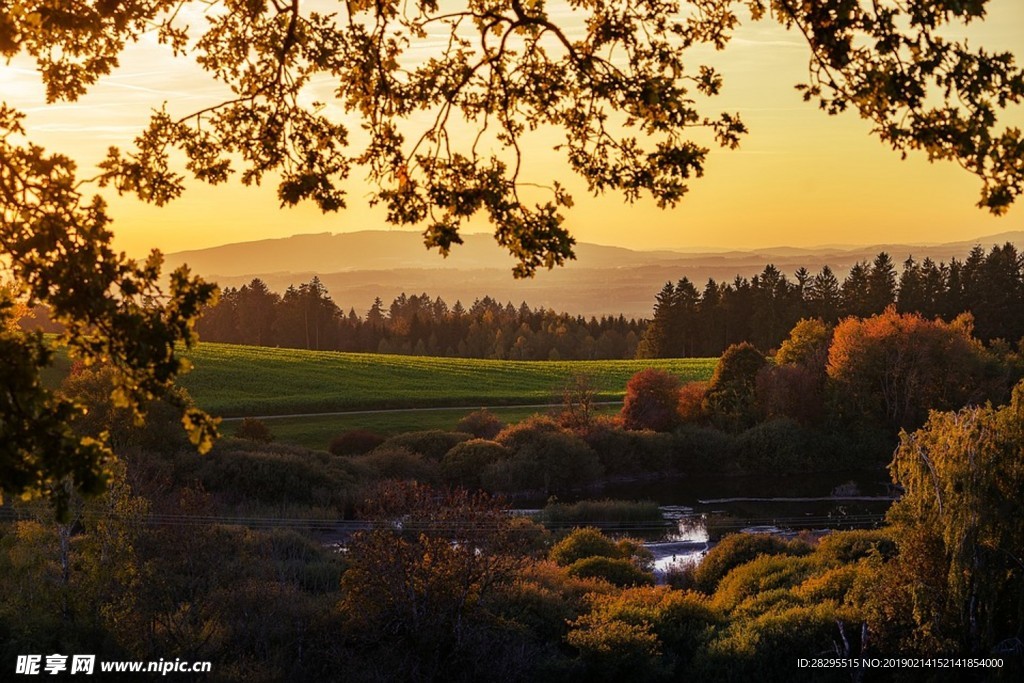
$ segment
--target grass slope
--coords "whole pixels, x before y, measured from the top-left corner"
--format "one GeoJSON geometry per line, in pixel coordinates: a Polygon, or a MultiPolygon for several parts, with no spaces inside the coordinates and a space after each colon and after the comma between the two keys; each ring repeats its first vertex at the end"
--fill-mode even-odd
{"type": "Polygon", "coordinates": [[[672,359],[593,361],[507,361],[328,352],[203,343],[187,354],[195,369],[180,380],[200,406],[214,414],[228,416],[292,414],[371,409],[530,404],[557,401],[560,389],[575,372],[589,376],[600,400],[621,400],[628,377],[647,367],[661,368],[679,376],[683,382],[709,379],[718,359],[672,359]]]}

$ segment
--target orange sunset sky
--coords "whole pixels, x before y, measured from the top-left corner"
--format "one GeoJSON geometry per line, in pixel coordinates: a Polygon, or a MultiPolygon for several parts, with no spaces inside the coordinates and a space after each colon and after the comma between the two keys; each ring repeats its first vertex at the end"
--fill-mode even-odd
{"type": "MultiPolygon", "coordinates": [[[[704,178],[693,180],[688,196],[674,209],[661,211],[649,200],[630,205],[614,194],[593,198],[550,148],[559,141],[556,131],[540,131],[528,140],[524,180],[546,184],[557,178],[573,192],[577,205],[567,213],[567,224],[577,240],[638,248],[761,247],[777,245],[808,246],[829,244],[922,243],[962,240],[1024,227],[1024,208],[1020,202],[1000,219],[976,208],[980,183],[953,163],[929,164],[922,153],[903,160],[869,134],[869,125],[852,112],[830,118],[792,88],[806,76],[807,50],[800,36],[768,21],[742,25],[724,52],[692,52],[694,65],[705,60],[720,68],[725,77],[724,94],[710,101],[709,115],[717,111],[740,112],[750,130],[738,151],[712,149],[704,178]]],[[[30,140],[74,156],[87,174],[111,144],[126,147],[145,124],[151,109],[166,101],[171,114],[183,115],[215,100],[222,91],[189,61],[174,58],[150,39],[132,47],[123,55],[121,67],[78,102],[47,105],[32,62],[20,57],[0,67],[0,98],[26,113],[30,140]]],[[[279,210],[273,183],[250,189],[235,181],[217,188],[194,183],[181,199],[161,209],[131,199],[110,196],[117,246],[137,256],[155,247],[168,252],[299,233],[332,232],[386,228],[382,212],[368,208],[358,167],[349,186],[349,208],[338,214],[323,215],[312,205],[279,210]]],[[[992,0],[987,21],[964,29],[972,43],[993,50],[1012,50],[1024,59],[1024,1],[992,0]]],[[[1024,126],[1024,114],[1019,106],[1004,118],[1004,123],[1024,126]]],[[[567,10],[552,0],[551,14],[573,24],[567,10]]],[[[487,231],[486,222],[475,223],[469,231],[487,231]]]]}

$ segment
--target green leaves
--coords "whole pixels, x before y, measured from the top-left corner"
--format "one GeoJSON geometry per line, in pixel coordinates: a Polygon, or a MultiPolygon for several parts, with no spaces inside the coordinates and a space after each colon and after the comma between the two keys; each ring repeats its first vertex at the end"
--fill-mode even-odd
{"type": "Polygon", "coordinates": [[[817,99],[822,109],[833,115],[852,107],[874,124],[874,134],[905,156],[910,151],[923,150],[930,160],[953,160],[983,183],[978,206],[998,215],[1004,213],[1021,194],[1024,175],[1019,128],[1008,126],[999,131],[999,111],[1024,101],[1024,77],[1012,54],[969,49],[966,43],[951,42],[942,37],[944,26],[955,21],[967,22],[984,16],[985,0],[935,2],[918,0],[894,8],[845,0],[808,3],[778,0],[772,4],[785,26],[797,28],[807,39],[812,50],[808,82],[799,86],[806,100],[817,99]]]}
{"type": "MultiPolygon", "coordinates": [[[[183,410],[187,407],[168,392],[183,364],[176,354],[175,344],[194,342],[192,327],[201,307],[213,298],[214,286],[190,275],[185,267],[170,273],[166,294],[159,284],[161,256],[155,252],[143,265],[112,251],[105,204],[98,196],[87,201],[78,190],[75,164],[64,156],[47,154],[41,147],[13,143],[22,133],[19,115],[3,105],[0,116],[0,243],[24,305],[46,304],[53,320],[66,328],[59,341],[69,346],[73,357],[87,364],[111,365],[117,372],[111,398],[141,420],[142,406],[155,396],[165,396],[183,410]]],[[[52,497],[61,515],[72,490],[93,493],[102,490],[109,453],[103,435],[75,435],[68,423],[82,410],[75,404],[42,387],[38,373],[51,362],[51,343],[5,324],[0,346],[3,350],[0,444],[0,483],[5,492],[19,495],[52,497]]],[[[193,409],[187,416],[193,442],[205,450],[216,431],[213,420],[193,409]]],[[[146,174],[145,164],[136,165],[141,178],[146,174]]],[[[1,315],[9,316],[7,304],[1,315]]]]}

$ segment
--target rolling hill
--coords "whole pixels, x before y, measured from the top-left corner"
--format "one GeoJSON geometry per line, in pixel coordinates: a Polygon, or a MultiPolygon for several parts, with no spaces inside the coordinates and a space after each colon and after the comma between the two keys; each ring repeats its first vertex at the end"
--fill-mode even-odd
{"type": "Polygon", "coordinates": [[[318,276],[341,308],[363,314],[377,296],[388,302],[402,292],[440,296],[451,304],[460,299],[465,305],[482,296],[588,316],[607,314],[649,318],[656,293],[665,282],[687,277],[701,286],[709,278],[730,281],[738,274],[749,278],[770,262],[789,275],[802,266],[815,273],[826,263],[842,278],[857,261],[870,260],[880,251],[887,251],[898,265],[909,256],[947,261],[952,257],[963,258],[976,243],[986,247],[1007,242],[1024,245],[1024,231],[1008,232],[967,241],[926,245],[883,244],[866,246],[829,246],[810,249],[783,247],[745,251],[705,251],[699,252],[645,251],[583,243],[576,246],[577,260],[560,269],[540,272],[530,280],[514,280],[510,273],[512,261],[487,234],[469,234],[447,260],[424,248],[418,233],[398,231],[364,231],[338,234],[327,233],[232,244],[166,255],[168,267],[188,263],[193,270],[225,286],[239,286],[258,276],[277,292],[318,276]]]}

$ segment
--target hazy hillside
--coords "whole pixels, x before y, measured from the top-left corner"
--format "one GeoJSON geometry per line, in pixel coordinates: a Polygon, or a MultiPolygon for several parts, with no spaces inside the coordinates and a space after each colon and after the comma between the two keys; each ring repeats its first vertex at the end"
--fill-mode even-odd
{"type": "Polygon", "coordinates": [[[730,280],[737,274],[749,277],[771,262],[789,275],[802,266],[814,272],[826,263],[842,278],[855,262],[872,259],[879,251],[887,251],[898,265],[908,256],[946,261],[953,257],[963,258],[976,243],[986,247],[1007,242],[1024,245],[1024,231],[1008,232],[960,242],[925,245],[828,246],[816,248],[781,247],[748,251],[705,251],[699,252],[643,251],[584,243],[576,246],[577,260],[564,268],[540,273],[529,281],[515,281],[510,274],[512,261],[488,234],[472,234],[445,259],[425,249],[418,233],[394,231],[365,231],[352,233],[299,235],[286,238],[230,244],[212,248],[168,254],[168,266],[188,263],[195,271],[226,286],[239,286],[258,276],[278,292],[318,274],[338,305],[364,313],[377,295],[387,302],[402,292],[435,294],[450,302],[469,302],[486,294],[496,298],[585,315],[614,314],[649,317],[656,291],[666,282],[686,276],[701,285],[709,278],[730,280]]]}

